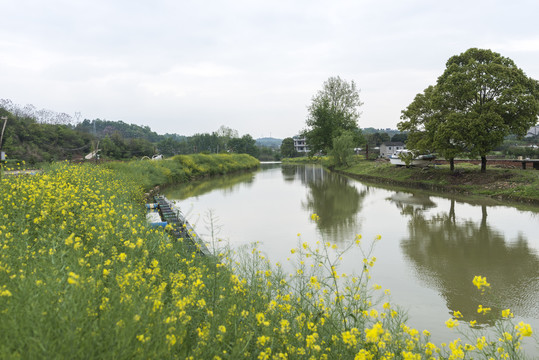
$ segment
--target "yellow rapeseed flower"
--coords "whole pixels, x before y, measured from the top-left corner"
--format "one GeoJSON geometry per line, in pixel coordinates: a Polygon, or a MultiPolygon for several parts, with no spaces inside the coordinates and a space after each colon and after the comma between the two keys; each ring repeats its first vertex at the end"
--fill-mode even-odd
{"type": "Polygon", "coordinates": [[[506,309],[502,310],[502,317],[507,318],[511,317],[512,318],[514,316],[510,309],[506,309]]]}
{"type": "Polygon", "coordinates": [[[382,324],[378,321],[373,327],[372,329],[365,329],[366,339],[367,342],[371,342],[374,343],[378,342],[379,338],[379,336],[383,334],[384,330],[382,324]]]}
{"type": "Polygon", "coordinates": [[[68,279],[67,280],[69,284],[74,285],[78,285],[79,283],[78,278],[79,280],[79,275],[75,274],[74,272],[70,272],[68,275],[68,279]]]}
{"type": "Polygon", "coordinates": [[[484,307],[480,304],[478,307],[477,311],[478,313],[487,314],[490,310],[491,312],[491,308],[487,307],[484,307]]]}
{"type": "Polygon", "coordinates": [[[349,331],[346,331],[341,333],[343,343],[347,345],[348,348],[353,347],[355,347],[357,344],[357,339],[355,335],[349,331]]]}
{"type": "Polygon", "coordinates": [[[486,277],[476,276],[475,276],[473,280],[473,284],[480,290],[484,290],[485,287],[490,287],[490,284],[487,282],[486,277]]]}
{"type": "Polygon", "coordinates": [[[265,318],[264,313],[257,313],[256,316],[257,321],[258,325],[270,326],[269,325],[269,321],[266,321],[265,318]]]}
{"type": "Polygon", "coordinates": [[[404,351],[402,352],[403,358],[403,360],[421,360],[421,355],[419,354],[414,354],[411,352],[404,351]]]}
{"type": "Polygon", "coordinates": [[[355,355],[354,360],[372,360],[374,355],[370,353],[370,351],[363,349],[362,349],[355,355]]]}
{"type": "Polygon", "coordinates": [[[69,246],[69,245],[73,244],[74,241],[73,241],[75,234],[73,233],[71,233],[67,239],[66,237],[65,244],[65,245],[69,246]]]}
{"type": "Polygon", "coordinates": [[[11,297],[12,295],[12,293],[4,287],[0,292],[0,296],[11,297]]]}
{"type": "Polygon", "coordinates": [[[519,325],[515,325],[515,329],[516,329],[519,336],[520,337],[527,337],[531,336],[533,332],[531,326],[521,321],[517,324],[519,325]]]}
{"type": "Polygon", "coordinates": [[[263,347],[268,341],[269,343],[270,337],[266,336],[262,335],[264,336],[259,336],[257,339],[257,344],[263,347]]]}
{"type": "Polygon", "coordinates": [[[448,328],[452,328],[458,326],[459,324],[458,320],[453,320],[455,319],[451,318],[449,319],[448,319],[445,323],[447,327],[448,328]]]}
{"type": "Polygon", "coordinates": [[[173,346],[177,341],[177,339],[175,335],[173,334],[167,334],[166,336],[166,340],[169,347],[173,346]]]}

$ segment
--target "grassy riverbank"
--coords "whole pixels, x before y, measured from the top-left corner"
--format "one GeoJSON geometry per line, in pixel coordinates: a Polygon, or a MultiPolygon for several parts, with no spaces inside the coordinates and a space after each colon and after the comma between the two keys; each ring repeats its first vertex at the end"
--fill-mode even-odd
{"type": "MultiPolygon", "coordinates": [[[[395,166],[383,161],[366,161],[356,158],[352,166],[348,167],[335,168],[336,171],[361,180],[374,183],[379,183],[430,190],[481,196],[502,200],[513,201],[535,204],[539,204],[539,171],[532,169],[525,170],[501,168],[488,165],[486,173],[480,173],[480,165],[464,164],[458,164],[454,172],[450,172],[449,165],[441,165],[425,168],[412,167],[408,168],[395,166]]],[[[328,160],[322,160],[322,164],[328,166],[328,160]]],[[[316,159],[315,163],[320,163],[320,159],[316,159]]],[[[304,158],[303,162],[308,161],[308,158],[304,158]]],[[[296,163],[294,159],[290,161],[296,163]]]]}
{"type": "MultiPolygon", "coordinates": [[[[56,164],[42,174],[3,177],[0,181],[0,350],[1,359],[65,358],[74,359],[333,359],[391,359],[466,358],[485,359],[507,355],[513,358],[523,358],[518,349],[521,340],[532,334],[527,324],[513,324],[509,310],[500,314],[484,313],[500,330],[490,338],[480,328],[473,335],[474,339],[437,345],[430,343],[430,334],[405,326],[405,314],[390,302],[389,291],[369,283],[369,271],[375,265],[374,244],[384,239],[351,239],[347,248],[341,249],[329,243],[313,248],[301,241],[291,251],[292,262],[297,264],[290,274],[280,266],[270,264],[254,246],[236,255],[224,249],[217,249],[216,257],[204,257],[188,252],[182,241],[171,239],[164,230],[150,227],[146,222],[141,179],[131,167],[113,167],[113,171],[102,166],[56,164]],[[364,264],[354,276],[339,272],[339,259],[344,251],[355,251],[364,264]]],[[[456,308],[446,326],[458,328],[459,314],[456,308]]],[[[484,288],[488,285],[479,277],[477,288],[484,288]]],[[[311,220],[319,221],[314,213],[311,220]]]]}
{"type": "Polygon", "coordinates": [[[194,154],[192,155],[178,155],[168,159],[156,161],[144,160],[138,160],[126,162],[109,162],[104,164],[104,166],[115,171],[121,172],[132,179],[136,179],[137,183],[147,190],[155,186],[161,186],[173,184],[185,183],[195,179],[212,176],[221,175],[234,172],[253,169],[259,166],[259,160],[246,154],[194,154]]]}

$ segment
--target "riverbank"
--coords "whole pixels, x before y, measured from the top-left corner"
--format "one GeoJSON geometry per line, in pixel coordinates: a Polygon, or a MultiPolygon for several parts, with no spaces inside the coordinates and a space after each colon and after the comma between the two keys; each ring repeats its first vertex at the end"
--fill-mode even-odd
{"type": "MultiPolygon", "coordinates": [[[[93,165],[71,165],[63,163],[54,165],[44,173],[31,176],[14,176],[0,179],[0,210],[3,217],[0,236],[0,358],[143,359],[149,358],[208,359],[322,359],[427,358],[434,354],[444,358],[464,352],[475,358],[487,358],[488,354],[521,354],[518,350],[522,338],[532,335],[526,324],[514,325],[510,319],[502,320],[512,341],[505,341],[505,335],[497,334],[490,340],[479,338],[480,349],[474,352],[475,340],[469,345],[459,340],[439,347],[429,342],[430,334],[410,328],[404,324],[405,315],[389,300],[389,293],[368,284],[368,272],[375,262],[370,241],[358,238],[346,248],[336,250],[334,259],[327,256],[330,243],[312,249],[306,242],[291,250],[298,267],[290,274],[285,274],[279,266],[270,264],[254,245],[238,256],[226,249],[214,248],[216,257],[199,256],[189,251],[182,241],[171,238],[163,229],[150,227],[146,222],[140,181],[146,176],[138,177],[133,167],[122,167],[126,172],[93,165]],[[338,272],[338,258],[352,247],[360,247],[364,244],[362,272],[353,278],[338,272]]],[[[447,322],[452,326],[457,326],[460,315],[456,313],[447,322]]],[[[310,219],[319,221],[314,213],[310,219]]]]}
{"type": "MultiPolygon", "coordinates": [[[[478,165],[463,163],[457,165],[454,172],[450,172],[449,165],[437,165],[424,168],[414,167],[398,167],[386,161],[366,161],[356,159],[352,166],[332,168],[337,172],[366,182],[377,183],[420,189],[486,197],[498,200],[524,203],[539,205],[539,171],[530,168],[526,170],[502,168],[488,164],[486,173],[481,173],[478,165]]],[[[329,161],[318,158],[313,161],[327,166],[329,161]]],[[[290,163],[296,163],[293,159],[290,163]]]]}
{"type": "Polygon", "coordinates": [[[137,160],[126,162],[109,162],[102,165],[112,170],[120,172],[135,180],[146,192],[153,188],[185,183],[198,179],[254,169],[258,167],[261,163],[255,158],[246,154],[193,154],[191,155],[179,155],[163,160],[137,160]]]}

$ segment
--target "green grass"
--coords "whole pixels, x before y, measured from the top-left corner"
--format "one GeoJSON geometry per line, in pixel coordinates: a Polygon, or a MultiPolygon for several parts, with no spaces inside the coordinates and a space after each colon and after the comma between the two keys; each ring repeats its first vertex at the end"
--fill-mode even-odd
{"type": "Polygon", "coordinates": [[[413,167],[409,168],[395,166],[383,161],[361,161],[357,160],[351,167],[337,169],[338,171],[363,180],[402,186],[483,196],[506,200],[533,203],[539,204],[539,171],[532,169],[525,170],[517,169],[507,169],[487,166],[487,173],[481,173],[479,165],[465,164],[458,164],[452,173],[447,165],[438,165],[426,168],[413,167]]]}
{"type": "Polygon", "coordinates": [[[303,157],[286,158],[282,159],[283,164],[284,163],[297,164],[311,164],[315,163],[319,164],[324,162],[328,160],[328,157],[322,156],[315,156],[311,157],[305,156],[303,157]]]}
{"type": "Polygon", "coordinates": [[[239,171],[252,169],[259,166],[259,161],[253,157],[245,154],[195,154],[193,155],[180,155],[167,159],[157,161],[145,160],[137,160],[126,162],[109,162],[102,164],[107,168],[126,174],[129,178],[134,179],[146,190],[158,186],[173,184],[185,183],[194,179],[225,174],[239,171]]]}

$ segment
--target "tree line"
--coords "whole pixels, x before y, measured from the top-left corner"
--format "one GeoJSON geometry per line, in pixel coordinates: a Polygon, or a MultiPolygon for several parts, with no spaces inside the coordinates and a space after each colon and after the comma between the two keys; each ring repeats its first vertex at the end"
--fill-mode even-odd
{"type": "MultiPolygon", "coordinates": [[[[159,135],[146,126],[140,126],[123,122],[97,119],[93,120],[86,119],[78,123],[67,114],[58,114],[48,110],[37,110],[32,104],[21,107],[8,100],[0,100],[0,119],[8,119],[0,149],[6,153],[8,158],[32,164],[62,160],[82,160],[84,156],[98,149],[98,153],[101,159],[111,159],[115,160],[150,157],[156,154],[171,156],[180,154],[232,152],[248,154],[255,157],[263,157],[273,160],[277,154],[273,150],[257,147],[254,139],[247,134],[240,137],[237,131],[224,126],[211,133],[201,133],[190,136],[171,134],[159,135]],[[47,117],[41,116],[47,112],[47,117]]],[[[0,120],[0,129],[4,124],[0,120]]]]}
{"type": "MultiPolygon", "coordinates": [[[[364,151],[368,146],[371,150],[381,145],[382,143],[393,142],[405,143],[409,134],[396,131],[389,131],[379,130],[372,128],[368,128],[366,129],[358,129],[357,132],[359,140],[354,144],[355,148],[360,148],[364,151]]],[[[280,149],[280,153],[283,158],[291,158],[304,156],[304,154],[297,152],[294,145],[294,138],[289,137],[284,139],[283,140],[280,149]]],[[[311,155],[316,153],[311,151],[311,155]]]]}
{"type": "MultiPolygon", "coordinates": [[[[406,146],[416,154],[425,153],[435,153],[449,161],[454,171],[454,159],[459,156],[481,157],[481,171],[486,172],[487,155],[502,144],[508,136],[523,137],[530,128],[537,124],[539,113],[539,82],[529,77],[510,59],[490,50],[472,48],[447,60],[445,70],[436,83],[417,95],[409,106],[403,110],[398,129],[407,134],[406,146]]],[[[349,82],[337,77],[330,77],[312,99],[306,121],[307,128],[304,132],[311,153],[331,154],[338,165],[346,165],[354,147],[367,143],[358,126],[361,102],[358,89],[353,81],[349,82]]]]}

